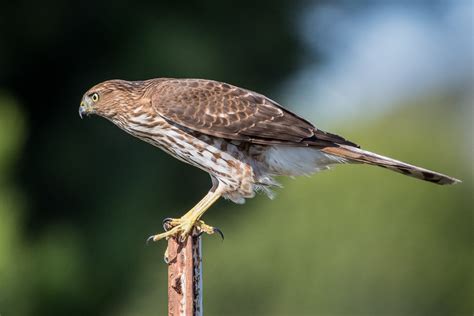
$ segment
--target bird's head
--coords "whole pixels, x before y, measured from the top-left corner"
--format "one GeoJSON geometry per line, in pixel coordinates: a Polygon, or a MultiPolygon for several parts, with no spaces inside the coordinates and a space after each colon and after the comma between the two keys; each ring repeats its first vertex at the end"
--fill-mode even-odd
{"type": "Polygon", "coordinates": [[[126,110],[126,108],[133,105],[136,94],[137,82],[133,82],[121,80],[109,80],[104,82],[103,82],[96,85],[87,91],[82,98],[79,109],[79,114],[81,118],[84,116],[94,114],[111,119],[121,112],[126,110]]]}

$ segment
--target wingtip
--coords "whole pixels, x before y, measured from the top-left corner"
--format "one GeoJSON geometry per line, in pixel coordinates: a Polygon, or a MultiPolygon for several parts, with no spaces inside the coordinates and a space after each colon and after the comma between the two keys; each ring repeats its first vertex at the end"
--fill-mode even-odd
{"type": "Polygon", "coordinates": [[[459,184],[463,182],[463,181],[459,179],[454,178],[451,180],[453,180],[450,184],[454,185],[459,183],[459,184]]]}
{"type": "Polygon", "coordinates": [[[462,180],[455,178],[446,176],[442,178],[441,181],[438,182],[438,184],[443,185],[454,185],[460,183],[462,183],[462,180]]]}

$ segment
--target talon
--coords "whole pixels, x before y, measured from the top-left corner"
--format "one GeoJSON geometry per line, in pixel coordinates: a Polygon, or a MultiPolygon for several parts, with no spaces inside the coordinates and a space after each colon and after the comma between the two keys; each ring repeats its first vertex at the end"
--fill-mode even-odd
{"type": "Polygon", "coordinates": [[[164,254],[164,258],[163,258],[165,263],[168,264],[169,264],[168,248],[167,246],[165,253],[164,254]]]}
{"type": "Polygon", "coordinates": [[[184,243],[185,242],[187,238],[187,234],[184,233],[184,232],[180,235],[179,235],[178,239],[180,243],[184,243]]]}
{"type": "Polygon", "coordinates": [[[146,245],[147,245],[151,242],[149,241],[156,241],[154,239],[155,235],[151,235],[153,236],[148,237],[146,241],[146,245]]]}
{"type": "Polygon", "coordinates": [[[222,231],[218,228],[213,227],[206,224],[201,220],[195,224],[195,225],[198,232],[197,237],[199,237],[204,233],[206,233],[210,235],[216,233],[218,233],[221,237],[223,241],[224,239],[224,235],[222,231]]]}
{"type": "Polygon", "coordinates": [[[188,236],[199,236],[203,233],[211,234],[218,233],[224,240],[224,235],[220,229],[210,226],[206,224],[201,220],[194,220],[191,218],[183,217],[178,219],[168,218],[163,219],[163,225],[165,232],[151,236],[147,239],[146,243],[153,241],[155,242],[162,239],[168,240],[170,238],[175,238],[179,243],[183,243],[187,241],[188,236]]]}
{"type": "Polygon", "coordinates": [[[175,219],[171,218],[167,217],[168,218],[163,219],[162,224],[164,230],[167,231],[170,229],[170,222],[171,222],[175,219]]]}
{"type": "Polygon", "coordinates": [[[223,241],[225,239],[224,236],[223,232],[218,228],[214,227],[213,230],[214,233],[218,233],[221,237],[223,241]]]}

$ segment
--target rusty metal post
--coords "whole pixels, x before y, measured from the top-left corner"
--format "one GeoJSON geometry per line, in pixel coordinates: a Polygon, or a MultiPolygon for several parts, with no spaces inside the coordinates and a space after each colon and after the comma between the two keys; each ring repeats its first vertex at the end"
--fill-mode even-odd
{"type": "Polygon", "coordinates": [[[183,243],[174,238],[168,239],[168,316],[202,316],[202,268],[201,245],[201,237],[195,235],[188,237],[183,243]]]}

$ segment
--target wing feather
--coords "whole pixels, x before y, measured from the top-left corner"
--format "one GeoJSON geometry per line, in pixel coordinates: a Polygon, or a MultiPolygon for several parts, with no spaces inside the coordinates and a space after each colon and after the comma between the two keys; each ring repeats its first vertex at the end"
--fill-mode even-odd
{"type": "Polygon", "coordinates": [[[171,79],[160,81],[152,95],[152,107],[165,119],[175,124],[212,136],[261,144],[282,144],[302,146],[320,146],[324,147],[339,144],[358,146],[342,137],[319,130],[306,120],[287,110],[274,101],[258,93],[224,83],[201,79],[171,79]]]}

